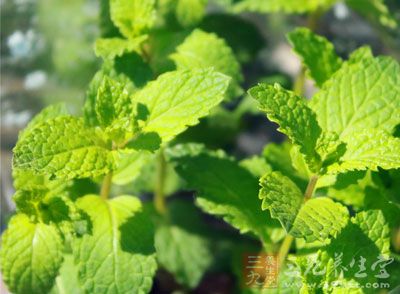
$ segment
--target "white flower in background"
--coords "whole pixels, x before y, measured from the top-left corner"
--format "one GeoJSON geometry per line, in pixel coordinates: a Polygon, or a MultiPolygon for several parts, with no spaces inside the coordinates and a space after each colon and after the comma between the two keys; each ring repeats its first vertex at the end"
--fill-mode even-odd
{"type": "Polygon", "coordinates": [[[25,33],[19,30],[16,31],[8,37],[7,42],[11,54],[13,58],[18,59],[26,58],[30,57],[43,47],[43,40],[31,29],[25,32],[25,33]]]}
{"type": "Polygon", "coordinates": [[[47,75],[44,71],[40,70],[36,70],[26,75],[24,82],[24,88],[27,90],[35,90],[41,87],[46,83],[47,79],[47,75]]]}
{"type": "Polygon", "coordinates": [[[339,2],[333,8],[333,12],[336,18],[340,20],[342,20],[348,18],[350,14],[350,12],[347,6],[343,3],[339,2]]]}

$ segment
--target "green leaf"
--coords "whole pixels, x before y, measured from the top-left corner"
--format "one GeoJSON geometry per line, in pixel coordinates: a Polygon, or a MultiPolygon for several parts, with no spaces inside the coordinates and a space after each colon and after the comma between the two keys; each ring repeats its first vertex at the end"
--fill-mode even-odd
{"type": "Polygon", "coordinates": [[[78,276],[78,272],[75,264],[74,263],[73,256],[69,254],[64,254],[64,261],[60,269],[60,272],[56,279],[55,284],[50,294],[83,294],[83,290],[79,287],[78,276]]]}
{"type": "Polygon", "coordinates": [[[203,225],[199,211],[192,204],[181,201],[173,201],[168,205],[169,214],[172,220],[168,223],[164,223],[157,227],[155,238],[155,245],[157,254],[157,258],[162,267],[172,273],[177,281],[182,284],[191,288],[195,288],[199,283],[205,272],[209,269],[213,262],[214,258],[214,254],[210,239],[206,238],[203,234],[210,229],[203,225]]]}
{"type": "Polygon", "coordinates": [[[97,120],[99,121],[100,125],[104,127],[109,126],[119,119],[129,119],[129,116],[132,111],[131,102],[129,95],[123,84],[109,78],[110,77],[105,76],[102,81],[97,91],[97,97],[95,106],[95,110],[97,115],[97,120]]]}
{"type": "Polygon", "coordinates": [[[113,59],[117,56],[121,56],[126,53],[133,52],[140,54],[142,53],[141,44],[147,39],[148,35],[143,35],[133,39],[111,38],[100,38],[96,40],[95,47],[95,52],[96,56],[102,57],[104,59],[113,59]]]}
{"type": "Polygon", "coordinates": [[[343,227],[345,227],[348,221],[349,215],[347,208],[340,204],[334,202],[328,198],[322,197],[320,198],[315,198],[308,200],[300,210],[293,224],[290,234],[297,238],[304,238],[306,242],[321,241],[325,241],[328,237],[336,235],[343,227]]]}
{"type": "Polygon", "coordinates": [[[200,118],[206,116],[212,108],[221,102],[229,82],[229,78],[222,74],[216,72],[211,69],[192,70],[177,71],[166,73],[158,77],[157,80],[148,83],[145,88],[134,94],[133,100],[144,105],[150,113],[144,123],[142,130],[149,133],[154,132],[158,133],[164,143],[169,141],[188,127],[198,123],[200,118]]]}
{"type": "Polygon", "coordinates": [[[335,163],[327,169],[331,173],[337,173],[354,170],[362,170],[369,169],[377,171],[379,167],[383,169],[393,169],[400,168],[400,138],[393,137],[385,131],[374,129],[366,129],[368,130],[359,131],[345,136],[343,140],[347,142],[346,150],[344,154],[341,158],[340,163],[335,163]]]}
{"type": "Polygon", "coordinates": [[[321,129],[318,124],[315,113],[308,107],[305,100],[292,92],[283,89],[277,83],[273,86],[265,84],[260,84],[248,90],[250,95],[259,102],[259,108],[266,113],[268,119],[279,124],[278,130],[288,136],[292,143],[299,146],[301,152],[304,156],[311,169],[318,170],[320,158],[316,150],[317,141],[321,133],[321,129]]]}
{"type": "Polygon", "coordinates": [[[54,104],[46,107],[32,119],[26,127],[21,131],[19,135],[19,139],[20,139],[25,135],[29,133],[37,125],[48,120],[59,116],[68,115],[68,111],[66,107],[65,103],[57,103],[59,104],[54,104]]]}
{"type": "Polygon", "coordinates": [[[196,29],[185,39],[183,43],[176,48],[176,52],[170,56],[174,61],[178,69],[185,69],[208,68],[213,67],[215,70],[232,78],[230,86],[228,90],[228,98],[232,98],[236,97],[242,93],[239,83],[243,81],[243,77],[241,73],[240,65],[236,59],[232,50],[223,39],[219,38],[215,33],[207,33],[201,30],[196,29]]]}
{"type": "Polygon", "coordinates": [[[263,212],[259,209],[258,190],[258,179],[245,168],[241,167],[238,163],[224,155],[221,151],[215,152],[205,150],[201,145],[178,145],[174,149],[170,149],[168,156],[172,162],[176,165],[175,168],[180,176],[185,180],[190,188],[195,189],[198,193],[196,202],[205,212],[219,216],[236,228],[240,230],[241,233],[252,232],[265,242],[270,240],[271,228],[280,228],[279,224],[270,219],[269,215],[263,212]]]}
{"type": "Polygon", "coordinates": [[[52,226],[41,223],[32,223],[26,215],[22,214],[16,214],[10,221],[8,228],[2,237],[1,256],[1,270],[4,281],[7,285],[10,291],[17,294],[34,293],[40,294],[49,292],[53,285],[62,263],[62,254],[63,246],[61,238],[56,228],[52,226]]]}
{"type": "Polygon", "coordinates": [[[316,198],[309,200],[303,205],[304,201],[303,193],[290,179],[279,172],[273,172],[267,174],[260,179],[260,183],[261,187],[259,197],[262,201],[262,210],[270,210],[272,217],[278,219],[287,232],[298,238],[304,238],[307,242],[320,241],[325,241],[329,236],[333,236],[338,232],[346,225],[348,218],[348,212],[346,208],[340,204],[334,202],[328,198],[316,198]]]}
{"type": "Polygon", "coordinates": [[[152,160],[154,156],[150,152],[142,151],[138,151],[131,149],[124,149],[119,151],[118,159],[116,159],[116,168],[113,174],[112,182],[118,185],[125,185],[133,181],[138,178],[141,174],[143,168],[147,164],[152,160]]]}
{"type": "Polygon", "coordinates": [[[176,18],[181,25],[185,27],[196,25],[204,16],[206,12],[206,7],[209,0],[177,0],[175,11],[176,18]]]}
{"type": "MultiPolygon", "coordinates": [[[[377,128],[391,133],[400,122],[400,66],[395,60],[389,57],[365,58],[360,60],[360,56],[357,57],[358,62],[351,61],[344,63],[340,69],[324,84],[321,90],[312,99],[309,106],[318,114],[317,118],[320,126],[326,131],[336,132],[340,139],[352,133],[358,132],[368,129],[377,128]]],[[[365,49],[361,53],[365,53],[365,49]]]]}
{"type": "Polygon", "coordinates": [[[396,28],[398,25],[395,17],[390,14],[389,8],[385,5],[384,0],[346,0],[346,4],[357,12],[369,19],[374,20],[372,21],[378,22],[382,25],[392,29],[396,28]]]}
{"type": "Polygon", "coordinates": [[[312,12],[317,10],[318,8],[327,9],[334,4],[338,0],[271,0],[267,1],[261,0],[242,0],[234,7],[235,11],[247,11],[265,13],[281,12],[290,13],[299,13],[312,12]]]}
{"type": "Polygon", "coordinates": [[[113,22],[119,29],[122,35],[129,39],[134,38],[141,35],[147,31],[148,29],[152,27],[155,21],[155,0],[110,0],[110,15],[113,22]]]}
{"type": "Polygon", "coordinates": [[[310,75],[319,87],[335,73],[341,66],[342,62],[341,58],[337,55],[333,46],[326,38],[317,35],[307,28],[298,28],[288,34],[288,39],[296,53],[300,56],[310,75]]]}
{"type": "Polygon", "coordinates": [[[151,220],[142,210],[141,202],[136,198],[129,196],[122,196],[106,201],[95,195],[88,195],[77,200],[77,205],[87,213],[92,223],[92,231],[77,241],[73,248],[75,260],[78,264],[79,276],[79,281],[86,292],[95,293],[129,293],[134,289],[136,293],[149,293],[156,268],[153,240],[153,230],[151,220]]]}
{"type": "Polygon", "coordinates": [[[259,193],[259,197],[262,201],[262,210],[270,209],[271,217],[278,219],[283,227],[288,231],[290,231],[298,213],[303,203],[303,196],[301,190],[290,179],[279,172],[271,172],[273,173],[268,173],[260,179],[261,188],[259,193]]]}
{"type": "Polygon", "coordinates": [[[372,264],[376,262],[381,255],[383,261],[388,259],[390,252],[390,231],[387,225],[384,217],[381,211],[377,210],[367,210],[359,213],[355,216],[330,244],[320,250],[318,258],[321,266],[327,268],[325,281],[333,281],[338,279],[339,275],[346,279],[353,279],[363,285],[367,282],[376,282],[375,273],[371,268],[372,264]],[[362,256],[365,260],[365,277],[357,277],[355,274],[360,270],[360,266],[348,266],[353,260],[359,262],[362,256]],[[335,268],[335,260],[337,264],[347,267],[347,270],[343,270],[340,266],[335,268]]]}
{"type": "MultiPolygon", "coordinates": [[[[301,190],[305,190],[307,185],[309,175],[300,173],[298,168],[294,169],[294,164],[291,154],[292,145],[287,141],[280,144],[270,143],[266,145],[262,153],[262,154],[266,161],[271,167],[272,171],[276,171],[280,172],[292,180],[301,190]]],[[[304,162],[304,159],[301,160],[304,162]]]]}
{"type": "Polygon", "coordinates": [[[64,116],[51,119],[39,124],[28,133],[21,138],[14,149],[14,155],[13,164],[14,168],[32,170],[38,173],[47,174],[59,178],[68,179],[100,176],[107,173],[112,169],[113,161],[111,153],[106,149],[106,145],[97,135],[94,130],[85,126],[82,119],[69,116],[64,116]]]}

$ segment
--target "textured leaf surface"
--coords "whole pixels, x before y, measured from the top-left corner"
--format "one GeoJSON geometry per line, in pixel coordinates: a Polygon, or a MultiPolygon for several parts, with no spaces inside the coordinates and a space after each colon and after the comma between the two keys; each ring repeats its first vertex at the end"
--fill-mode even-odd
{"type": "Polygon", "coordinates": [[[60,103],[58,104],[50,105],[45,108],[33,118],[25,128],[20,133],[18,138],[22,138],[25,134],[27,134],[37,125],[50,119],[60,116],[68,115],[68,111],[65,104],[64,103],[60,103]]]}
{"type": "Polygon", "coordinates": [[[389,57],[381,57],[371,58],[364,58],[358,62],[347,62],[323,85],[322,90],[315,95],[311,101],[310,106],[318,116],[317,116],[319,124],[324,130],[329,131],[336,132],[340,138],[354,132],[375,128],[381,129],[391,133],[396,125],[400,123],[400,66],[396,61],[389,57]]]}
{"type": "Polygon", "coordinates": [[[299,13],[310,12],[314,11],[319,7],[328,8],[338,0],[271,0],[267,1],[261,0],[243,0],[238,3],[235,8],[236,11],[248,11],[266,13],[276,12],[295,13],[299,13]]]}
{"type": "Polygon", "coordinates": [[[128,118],[131,111],[131,102],[128,93],[123,84],[111,79],[107,77],[104,77],[97,92],[97,97],[95,107],[97,118],[101,126],[108,126],[117,120],[123,118],[128,118]]]}
{"type": "Polygon", "coordinates": [[[275,223],[266,213],[261,211],[259,207],[258,190],[258,179],[247,170],[231,159],[227,157],[221,152],[207,152],[197,145],[180,145],[171,150],[169,156],[176,165],[176,169],[178,173],[187,183],[190,188],[194,189],[198,192],[197,203],[205,212],[219,216],[243,233],[252,232],[258,236],[262,241],[269,241],[269,233],[268,231],[271,226],[280,227],[280,225],[275,223]]]}
{"type": "Polygon", "coordinates": [[[322,86],[323,83],[331,77],[333,73],[337,71],[341,67],[342,61],[340,57],[336,53],[332,44],[325,38],[314,34],[311,30],[304,28],[299,28],[288,34],[288,38],[294,50],[301,58],[309,73],[318,86],[322,86]]]}
{"type": "Polygon", "coordinates": [[[113,59],[117,56],[121,56],[125,53],[132,52],[136,52],[141,55],[141,45],[147,38],[146,34],[142,36],[128,40],[120,38],[100,38],[96,40],[95,47],[95,54],[105,59],[113,59]]]}
{"type": "Polygon", "coordinates": [[[304,238],[307,242],[320,241],[325,241],[329,236],[334,236],[347,224],[349,216],[347,208],[338,203],[333,202],[330,198],[314,198],[307,201],[303,207],[300,210],[293,224],[290,234],[298,238],[304,238]]]}
{"type": "Polygon", "coordinates": [[[155,0],[110,0],[110,15],[113,22],[119,29],[122,35],[129,39],[140,35],[147,31],[154,24],[155,18],[155,0]]]}
{"type": "Polygon", "coordinates": [[[221,102],[229,82],[229,78],[210,69],[200,70],[189,70],[169,72],[158,77],[158,79],[146,85],[144,89],[136,93],[133,97],[134,100],[146,106],[149,114],[143,127],[143,132],[154,132],[158,133],[164,143],[170,140],[190,126],[197,124],[200,118],[206,116],[212,108],[221,102]]]}
{"type": "Polygon", "coordinates": [[[178,69],[185,69],[208,68],[213,67],[215,70],[232,78],[230,86],[228,90],[228,96],[232,98],[240,94],[241,90],[239,84],[243,79],[240,68],[240,65],[236,59],[232,50],[223,39],[219,38],[215,33],[207,33],[198,29],[196,29],[187,37],[183,43],[176,48],[176,52],[170,56],[174,61],[178,69]]]}
{"type": "Polygon", "coordinates": [[[53,285],[62,263],[62,254],[63,246],[61,238],[55,227],[40,223],[35,224],[30,222],[28,216],[21,214],[16,214],[10,221],[8,229],[2,236],[1,263],[1,270],[3,278],[10,291],[17,294],[34,293],[40,294],[49,292],[53,285]]]}
{"type": "Polygon", "coordinates": [[[168,208],[170,217],[170,222],[161,224],[156,230],[155,243],[157,258],[163,268],[164,268],[174,275],[175,279],[180,283],[191,288],[196,287],[205,273],[210,267],[214,259],[214,252],[209,239],[204,236],[204,232],[209,231],[209,227],[202,226],[202,221],[198,209],[188,202],[180,201],[171,201],[168,208]]]}
{"type": "Polygon", "coordinates": [[[329,167],[329,172],[336,173],[352,170],[361,170],[370,169],[378,172],[378,167],[385,169],[395,169],[400,168],[400,138],[393,137],[385,131],[374,129],[370,129],[350,134],[342,139],[347,142],[346,151],[341,158],[341,163],[337,163],[329,167]]]}
{"type": "Polygon", "coordinates": [[[136,197],[122,196],[106,201],[95,195],[88,195],[78,200],[77,205],[88,214],[92,222],[92,232],[83,236],[74,247],[75,259],[78,263],[79,279],[86,292],[95,293],[129,293],[134,289],[136,293],[149,293],[156,267],[153,243],[153,231],[151,222],[148,216],[141,211],[141,203],[136,197]]]}
{"type": "Polygon", "coordinates": [[[259,102],[259,108],[266,113],[268,119],[281,125],[278,130],[289,137],[293,144],[298,145],[302,154],[304,154],[307,162],[310,163],[310,167],[315,166],[319,160],[319,156],[315,150],[318,138],[321,133],[321,129],[318,124],[315,113],[307,106],[305,100],[292,92],[283,89],[277,83],[273,86],[264,84],[260,84],[254,87],[249,90],[250,95],[259,102]]]}
{"type": "Polygon", "coordinates": [[[390,231],[388,227],[381,211],[377,210],[367,210],[359,213],[355,216],[332,242],[321,250],[318,258],[322,262],[322,266],[326,265],[327,270],[326,275],[326,280],[336,280],[336,276],[342,273],[344,279],[354,279],[362,285],[367,282],[376,282],[375,276],[378,272],[372,270],[371,266],[377,261],[379,256],[382,256],[383,263],[388,257],[390,245],[390,231]],[[356,273],[359,272],[359,266],[350,267],[348,265],[345,271],[343,268],[335,268],[334,261],[340,259],[342,265],[347,265],[351,264],[352,260],[359,261],[361,257],[365,258],[366,276],[357,276],[356,273]]]}
{"type": "Polygon", "coordinates": [[[259,198],[262,199],[262,209],[264,210],[269,209],[272,217],[278,219],[286,230],[290,232],[290,230],[303,202],[303,195],[299,188],[287,177],[278,172],[273,172],[267,174],[260,179],[260,184],[262,188],[260,189],[259,198]]]}
{"type": "Polygon", "coordinates": [[[24,169],[30,169],[36,172],[51,175],[60,178],[68,179],[90,177],[98,176],[109,172],[113,164],[111,154],[105,147],[105,143],[100,140],[93,129],[86,127],[82,119],[69,116],[64,116],[48,120],[43,123],[39,124],[19,141],[14,149],[14,155],[13,164],[15,168],[24,169]]]}

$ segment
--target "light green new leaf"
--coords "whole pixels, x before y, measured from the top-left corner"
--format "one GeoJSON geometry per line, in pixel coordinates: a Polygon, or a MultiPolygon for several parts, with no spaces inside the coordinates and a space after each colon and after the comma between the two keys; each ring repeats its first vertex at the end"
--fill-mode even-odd
{"type": "Polygon", "coordinates": [[[346,207],[329,199],[329,198],[322,197],[320,198],[315,198],[308,200],[300,210],[289,233],[295,237],[300,238],[304,238],[307,242],[320,241],[325,241],[328,237],[336,235],[342,228],[346,226],[349,217],[349,213],[346,207]]]}
{"type": "Polygon", "coordinates": [[[122,196],[106,201],[95,195],[88,195],[77,200],[77,205],[87,213],[92,223],[92,231],[76,241],[73,248],[75,260],[78,264],[79,276],[79,281],[86,292],[95,293],[129,293],[134,289],[135,293],[144,294],[150,291],[156,268],[153,240],[153,230],[151,220],[142,210],[141,202],[136,198],[129,196],[122,196]]]}
{"type": "Polygon", "coordinates": [[[269,209],[272,217],[278,219],[283,227],[289,232],[303,203],[303,195],[299,188],[290,179],[279,172],[271,172],[273,173],[268,173],[260,179],[261,188],[259,193],[259,197],[262,201],[262,210],[269,209]]]}
{"type": "Polygon", "coordinates": [[[147,164],[155,157],[152,153],[145,151],[139,151],[131,149],[124,149],[119,151],[118,156],[116,160],[116,167],[114,172],[113,170],[113,175],[112,182],[119,185],[124,185],[129,183],[133,181],[141,175],[142,170],[146,164],[147,164]]]}
{"type": "Polygon", "coordinates": [[[170,56],[174,61],[178,69],[185,69],[208,68],[213,67],[215,70],[232,78],[230,86],[228,90],[228,98],[233,98],[241,94],[242,91],[239,85],[243,80],[243,77],[241,73],[240,65],[236,59],[232,49],[227,45],[225,41],[213,33],[208,33],[198,29],[196,29],[185,39],[183,43],[176,48],[176,52],[170,56]]]}
{"type": "Polygon", "coordinates": [[[340,69],[324,84],[321,90],[312,99],[309,106],[318,114],[317,118],[320,126],[326,131],[336,132],[341,138],[352,133],[374,128],[384,130],[391,133],[400,122],[400,66],[395,60],[389,57],[365,58],[360,58],[358,55],[357,62],[352,61],[344,63],[340,69]]]}
{"type": "Polygon", "coordinates": [[[155,0],[110,0],[110,15],[113,22],[119,29],[122,35],[129,39],[134,38],[143,34],[150,28],[153,26],[156,17],[155,12],[155,0]]]}
{"type": "Polygon", "coordinates": [[[134,94],[133,100],[145,106],[148,110],[149,114],[144,123],[143,131],[148,133],[155,132],[161,137],[163,143],[170,141],[177,135],[182,132],[189,126],[197,124],[201,118],[207,115],[211,109],[217,105],[223,100],[223,96],[229,84],[229,78],[222,74],[216,72],[211,69],[200,69],[196,70],[189,70],[169,72],[159,76],[156,80],[149,83],[141,90],[134,94]]]}
{"type": "Polygon", "coordinates": [[[206,7],[209,0],[177,0],[176,6],[175,10],[175,14],[178,21],[182,26],[186,27],[196,25],[200,21],[201,21],[204,16],[206,12],[206,7]]]}
{"type": "Polygon", "coordinates": [[[95,47],[95,54],[100,57],[104,59],[113,59],[117,56],[121,56],[126,53],[133,52],[140,54],[142,53],[141,46],[143,42],[147,39],[147,35],[143,35],[133,39],[111,38],[100,38],[96,40],[95,47]]]}
{"type": "Polygon", "coordinates": [[[338,173],[353,170],[361,170],[370,169],[378,172],[378,167],[385,169],[393,169],[400,168],[400,138],[393,137],[385,131],[374,129],[369,129],[362,131],[353,133],[346,136],[342,139],[347,143],[345,154],[341,157],[340,163],[335,163],[327,169],[331,173],[338,173]]]}
{"type": "Polygon", "coordinates": [[[13,164],[14,168],[32,170],[38,173],[50,175],[59,178],[70,179],[75,178],[94,177],[108,173],[112,169],[113,161],[111,154],[107,149],[105,144],[97,135],[93,129],[85,126],[83,119],[70,116],[61,116],[46,121],[37,125],[28,133],[21,138],[14,149],[14,153],[13,164]]]}
{"type": "Polygon", "coordinates": [[[393,29],[397,27],[397,22],[395,18],[391,14],[388,7],[385,5],[384,0],[346,0],[346,4],[357,12],[369,19],[378,22],[382,25],[393,29]]]}
{"type": "Polygon", "coordinates": [[[319,87],[321,87],[323,83],[331,77],[333,73],[337,71],[341,67],[342,61],[340,57],[336,53],[332,43],[331,43],[325,38],[317,35],[307,28],[298,28],[288,34],[288,39],[294,50],[300,57],[308,70],[310,75],[319,87]]]}
{"type": "Polygon", "coordinates": [[[203,224],[199,210],[189,202],[181,201],[170,201],[168,207],[170,218],[170,222],[159,225],[156,231],[155,238],[155,244],[157,255],[157,259],[163,268],[172,273],[177,281],[182,284],[191,288],[195,288],[201,280],[204,274],[211,266],[214,260],[215,254],[211,245],[211,240],[204,235],[209,232],[209,228],[203,224]]]}
{"type": "Polygon", "coordinates": [[[128,92],[123,84],[109,78],[110,77],[105,76],[102,81],[97,91],[97,96],[95,106],[95,111],[97,115],[97,119],[99,123],[102,127],[106,127],[110,126],[114,123],[119,124],[119,128],[126,127],[123,129],[128,129],[129,125],[129,116],[132,111],[132,107],[130,98],[128,92]]]}
{"type": "Polygon", "coordinates": [[[259,209],[258,188],[258,179],[245,168],[244,168],[221,152],[213,152],[205,150],[201,145],[179,145],[174,148],[169,150],[169,157],[175,165],[176,164],[175,168],[180,176],[187,182],[189,188],[194,189],[198,192],[196,202],[205,212],[219,216],[243,233],[252,232],[265,242],[270,241],[270,228],[280,228],[280,225],[272,220],[269,215],[259,209]]]}
{"type": "Polygon", "coordinates": [[[319,127],[315,113],[308,107],[305,100],[294,93],[284,89],[277,84],[273,86],[265,84],[260,84],[249,90],[249,94],[259,102],[259,108],[266,113],[268,119],[279,124],[279,131],[287,135],[294,145],[298,145],[300,149],[311,169],[316,170],[318,167],[320,159],[315,149],[319,137],[321,133],[321,128],[319,127]]]}
{"type": "Polygon", "coordinates": [[[269,1],[261,0],[242,0],[234,7],[235,11],[247,11],[265,13],[283,12],[288,13],[299,13],[312,12],[320,8],[326,9],[333,5],[337,0],[267,0],[269,1]]]}
{"type": "Polygon", "coordinates": [[[36,294],[48,293],[52,287],[54,283],[63,259],[62,254],[63,246],[61,238],[56,228],[52,226],[41,223],[32,223],[27,215],[21,214],[16,214],[10,221],[8,228],[2,237],[1,252],[1,270],[4,281],[12,293],[21,294],[31,293],[36,294]]]}
{"type": "Polygon", "coordinates": [[[19,139],[20,139],[25,135],[29,133],[35,126],[50,119],[60,116],[68,115],[68,111],[64,102],[48,106],[45,108],[33,118],[25,128],[21,131],[19,135],[19,139]]]}
{"type": "Polygon", "coordinates": [[[79,285],[78,278],[78,272],[75,264],[74,263],[73,256],[69,254],[64,254],[64,261],[60,269],[60,272],[56,279],[55,284],[50,294],[83,294],[83,292],[79,285]]]}

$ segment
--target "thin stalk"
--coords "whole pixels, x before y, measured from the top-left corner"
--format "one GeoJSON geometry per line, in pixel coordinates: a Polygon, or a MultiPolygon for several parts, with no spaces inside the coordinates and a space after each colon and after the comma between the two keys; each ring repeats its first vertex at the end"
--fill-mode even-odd
{"type": "MultiPolygon", "coordinates": [[[[278,272],[281,270],[288,254],[291,246],[294,239],[294,237],[289,234],[287,234],[280,247],[278,254],[278,272]]],[[[310,177],[310,179],[304,194],[304,202],[308,201],[312,196],[316,186],[316,184],[318,180],[318,176],[314,175],[310,177]]]]}
{"type": "Polygon", "coordinates": [[[101,198],[106,200],[107,199],[109,198],[110,190],[111,190],[112,178],[112,172],[110,172],[104,177],[101,188],[100,193],[101,198]]]}
{"type": "Polygon", "coordinates": [[[166,207],[164,191],[165,182],[166,178],[166,160],[164,154],[164,150],[160,149],[157,162],[157,174],[154,199],[154,204],[157,211],[161,214],[165,214],[167,210],[166,207]]]}

